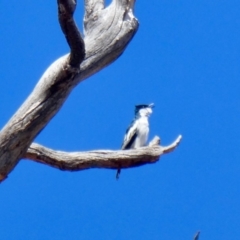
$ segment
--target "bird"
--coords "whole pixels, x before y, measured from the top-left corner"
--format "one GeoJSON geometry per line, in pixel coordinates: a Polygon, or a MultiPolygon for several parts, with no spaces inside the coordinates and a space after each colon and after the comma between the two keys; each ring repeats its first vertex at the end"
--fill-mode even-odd
{"type": "MultiPolygon", "coordinates": [[[[136,105],[135,108],[135,117],[128,128],[127,128],[121,148],[122,150],[133,149],[139,148],[145,146],[147,142],[149,133],[149,120],[148,122],[149,117],[152,113],[152,108],[153,110],[154,104],[152,103],[150,104],[144,104],[136,105]]],[[[119,168],[117,172],[116,178],[118,179],[119,178],[121,169],[119,168]]]]}

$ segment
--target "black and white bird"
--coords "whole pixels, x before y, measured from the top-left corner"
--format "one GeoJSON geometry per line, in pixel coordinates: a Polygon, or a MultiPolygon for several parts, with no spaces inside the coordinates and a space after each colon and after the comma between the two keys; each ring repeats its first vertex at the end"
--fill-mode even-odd
{"type": "MultiPolygon", "coordinates": [[[[149,133],[149,120],[148,122],[149,117],[152,113],[152,109],[155,105],[152,103],[148,105],[144,104],[138,105],[135,106],[135,117],[134,119],[126,131],[121,149],[123,150],[139,148],[145,146],[147,142],[149,133]]],[[[118,169],[117,176],[117,180],[119,177],[120,173],[120,169],[118,169]]]]}
{"type": "Polygon", "coordinates": [[[146,145],[148,139],[149,129],[149,123],[148,119],[149,117],[152,113],[152,109],[154,105],[152,102],[151,104],[147,105],[146,104],[138,105],[135,106],[135,117],[134,119],[126,131],[121,149],[123,150],[128,149],[132,149],[142,147],[146,145]]]}

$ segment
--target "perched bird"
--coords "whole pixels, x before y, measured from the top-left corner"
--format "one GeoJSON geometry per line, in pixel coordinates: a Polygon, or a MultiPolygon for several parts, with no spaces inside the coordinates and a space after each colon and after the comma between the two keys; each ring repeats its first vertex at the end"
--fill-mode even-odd
{"type": "Polygon", "coordinates": [[[154,105],[153,102],[152,104],[146,105],[136,105],[135,108],[135,117],[134,119],[126,131],[121,149],[123,150],[128,149],[130,149],[142,147],[146,145],[148,139],[149,129],[149,124],[148,119],[149,117],[152,113],[152,109],[154,105]]]}
{"type": "MultiPolygon", "coordinates": [[[[149,117],[152,113],[152,109],[155,105],[152,103],[148,105],[144,104],[135,106],[135,117],[134,119],[126,131],[121,149],[124,150],[137,148],[142,147],[146,145],[148,139],[149,129],[149,124],[148,119],[149,117]]],[[[118,179],[120,174],[120,170],[119,168],[116,177],[118,179]]]]}

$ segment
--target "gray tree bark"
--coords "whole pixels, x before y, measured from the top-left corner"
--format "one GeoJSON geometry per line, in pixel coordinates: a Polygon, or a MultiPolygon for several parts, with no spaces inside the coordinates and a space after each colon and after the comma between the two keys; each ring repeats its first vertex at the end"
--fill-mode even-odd
{"type": "Polygon", "coordinates": [[[81,82],[110,64],[120,56],[138,29],[138,20],[133,16],[133,11],[135,0],[112,0],[112,2],[108,7],[104,7],[104,0],[85,0],[84,31],[84,38],[80,33],[74,20],[73,16],[76,6],[75,0],[57,0],[58,8],[59,22],[70,48],[70,53],[58,59],[49,66],[29,96],[0,132],[0,181],[3,181],[14,168],[21,159],[26,158],[30,160],[37,161],[55,167],[71,171],[95,167],[102,168],[121,168],[138,166],[143,164],[155,162],[161,155],[174,149],[180,141],[181,136],[169,147],[162,147],[157,144],[139,150],[119,151],[97,151],[81,153],[65,153],[51,150],[37,144],[33,143],[34,139],[60,109],[74,87],[81,82]]]}
{"type": "Polygon", "coordinates": [[[159,137],[155,137],[150,143],[149,146],[131,150],[120,150],[116,151],[106,150],[99,150],[84,152],[74,152],[70,153],[59,151],[52,150],[35,143],[31,144],[25,156],[27,160],[30,159],[37,162],[46,164],[53,167],[63,170],[75,171],[93,168],[121,169],[140,166],[145,164],[154,163],[159,160],[159,156],[166,153],[172,152],[177,146],[180,143],[181,137],[180,135],[171,145],[164,147],[159,145],[160,141],[159,137]]]}

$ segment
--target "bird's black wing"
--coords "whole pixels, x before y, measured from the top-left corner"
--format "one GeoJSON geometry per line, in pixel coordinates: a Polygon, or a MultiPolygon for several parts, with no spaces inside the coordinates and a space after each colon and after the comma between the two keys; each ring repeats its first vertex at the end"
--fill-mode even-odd
{"type": "Polygon", "coordinates": [[[125,134],[123,143],[121,149],[126,150],[126,149],[130,149],[137,136],[137,122],[135,121],[133,121],[126,131],[126,134],[125,134]]]}

